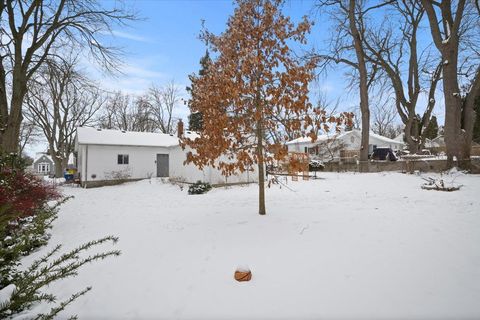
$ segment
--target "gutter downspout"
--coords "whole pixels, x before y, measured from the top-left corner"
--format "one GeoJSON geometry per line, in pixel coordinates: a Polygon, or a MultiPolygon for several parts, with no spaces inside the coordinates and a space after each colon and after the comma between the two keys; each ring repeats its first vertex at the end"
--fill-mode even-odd
{"type": "Polygon", "coordinates": [[[88,145],[85,145],[85,151],[86,149],[85,154],[85,187],[84,185],[85,189],[87,187],[88,173],[88,145]]]}

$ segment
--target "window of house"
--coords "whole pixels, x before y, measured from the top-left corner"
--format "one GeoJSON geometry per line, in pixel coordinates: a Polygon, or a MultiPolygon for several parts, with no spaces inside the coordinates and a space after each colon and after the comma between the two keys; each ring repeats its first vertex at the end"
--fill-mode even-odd
{"type": "Polygon", "coordinates": [[[129,164],[129,155],[127,154],[119,154],[118,157],[118,164],[129,164]]]}
{"type": "Polygon", "coordinates": [[[304,153],[308,153],[308,147],[304,147],[304,153]]]}
{"type": "Polygon", "coordinates": [[[39,163],[37,169],[38,173],[46,173],[50,172],[50,164],[48,163],[39,163]]]}

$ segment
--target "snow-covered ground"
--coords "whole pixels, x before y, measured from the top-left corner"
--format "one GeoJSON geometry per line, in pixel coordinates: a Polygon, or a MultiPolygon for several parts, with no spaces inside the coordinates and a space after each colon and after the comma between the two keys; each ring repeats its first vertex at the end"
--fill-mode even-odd
{"type": "MultiPolygon", "coordinates": [[[[267,319],[416,318],[480,319],[480,176],[455,173],[444,180],[463,184],[462,190],[455,192],[426,191],[419,188],[424,181],[419,176],[396,173],[355,174],[351,173],[321,173],[321,180],[288,182],[288,188],[275,186],[267,190],[267,216],[257,215],[257,185],[215,189],[204,195],[189,196],[185,189],[157,180],[136,182],[118,186],[89,189],[64,187],[63,193],[76,196],[63,206],[53,229],[49,248],[62,242],[66,250],[86,241],[112,234],[121,238],[116,247],[123,255],[84,267],[78,277],[60,282],[49,289],[63,299],[91,284],[94,289],[66,309],[64,316],[76,314],[82,319],[267,319]],[[247,265],[252,269],[253,277],[250,282],[238,283],[233,278],[236,267],[247,265]]],[[[47,305],[34,308],[33,313],[49,310],[47,305]]],[[[44,248],[26,261],[46,252],[48,248],[44,248]]]]}

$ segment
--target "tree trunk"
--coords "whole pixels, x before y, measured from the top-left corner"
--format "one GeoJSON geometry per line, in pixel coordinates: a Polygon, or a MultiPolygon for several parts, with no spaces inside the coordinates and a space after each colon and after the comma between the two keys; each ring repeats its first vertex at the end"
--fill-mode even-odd
{"type": "Polygon", "coordinates": [[[350,0],[349,5],[349,25],[354,42],[355,51],[358,62],[359,77],[360,83],[360,107],[362,115],[362,127],[360,155],[360,172],[368,172],[369,166],[368,158],[369,146],[370,118],[368,88],[368,74],[365,59],[365,51],[364,53],[362,42],[359,31],[356,24],[355,9],[355,0],[350,0]]]}
{"type": "Polygon", "coordinates": [[[63,177],[63,159],[57,158],[55,154],[53,154],[52,157],[55,167],[55,178],[59,178],[63,177]]]}
{"type": "Polygon", "coordinates": [[[260,119],[257,123],[257,137],[258,141],[257,150],[258,166],[259,188],[259,215],[266,215],[265,198],[265,177],[264,166],[263,143],[263,133],[262,122],[260,119]]]}
{"type": "Polygon", "coordinates": [[[444,60],[443,75],[443,84],[445,103],[445,132],[444,136],[445,140],[447,157],[447,165],[449,168],[454,166],[453,159],[455,156],[458,161],[463,161],[464,157],[462,147],[464,144],[464,138],[461,130],[462,114],[462,102],[457,76],[457,54],[455,48],[446,48],[444,51],[442,56],[444,60]]]}
{"type": "MultiPolygon", "coordinates": [[[[361,145],[360,156],[360,172],[369,172],[369,160],[368,162],[369,147],[370,115],[368,105],[368,101],[366,105],[362,107],[362,103],[361,101],[362,119],[361,145]]],[[[361,93],[361,96],[366,95],[363,93],[361,93]]],[[[368,92],[367,95],[367,100],[368,98],[368,92]]],[[[362,100],[366,98],[361,98],[362,100]]]]}
{"type": "Polygon", "coordinates": [[[471,124],[473,113],[469,106],[465,105],[460,93],[460,88],[458,80],[458,54],[460,46],[461,24],[464,13],[466,1],[462,0],[458,1],[456,7],[456,11],[453,15],[452,5],[452,1],[442,1],[439,7],[442,18],[441,23],[437,17],[437,12],[432,1],[422,0],[422,4],[425,9],[428,16],[431,32],[435,45],[441,54],[443,66],[443,88],[445,103],[445,131],[444,135],[447,155],[447,168],[453,167],[455,156],[460,165],[469,162],[471,142],[471,131],[473,127],[471,124]],[[443,34],[439,26],[442,22],[445,30],[443,34]],[[446,34],[447,38],[443,39],[446,34]]]}
{"type": "Polygon", "coordinates": [[[9,121],[5,130],[3,134],[2,133],[1,145],[0,150],[6,153],[17,153],[18,149],[19,139],[19,134],[20,128],[16,124],[9,121]]]}
{"type": "MultiPolygon", "coordinates": [[[[472,140],[473,142],[473,137],[475,122],[477,115],[475,109],[475,104],[478,98],[480,100],[480,68],[479,68],[472,83],[471,89],[467,96],[464,100],[463,105],[463,122],[465,133],[465,140],[463,148],[464,148],[463,152],[465,159],[470,159],[472,140]]],[[[469,169],[470,163],[469,160],[466,165],[468,167],[464,168],[462,163],[460,165],[463,169],[469,169]]]]}
{"type": "MultiPolygon", "coordinates": [[[[11,153],[17,153],[19,148],[19,140],[21,124],[23,119],[22,110],[23,101],[26,93],[26,81],[22,79],[18,74],[18,71],[14,71],[14,78],[12,86],[12,94],[10,110],[10,114],[7,115],[6,120],[2,120],[6,125],[4,130],[0,138],[0,151],[11,153]]],[[[2,94],[3,98],[6,95],[2,94]]]]}
{"type": "Polygon", "coordinates": [[[420,148],[420,138],[418,134],[418,123],[419,122],[414,119],[409,119],[406,124],[404,130],[406,143],[407,143],[409,151],[412,154],[416,154],[419,152],[420,148]]]}

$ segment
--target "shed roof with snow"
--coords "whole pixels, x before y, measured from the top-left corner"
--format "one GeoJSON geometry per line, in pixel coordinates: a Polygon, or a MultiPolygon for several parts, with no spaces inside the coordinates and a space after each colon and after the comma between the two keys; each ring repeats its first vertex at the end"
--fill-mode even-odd
{"type": "MultiPolygon", "coordinates": [[[[99,129],[88,127],[77,127],[77,144],[100,145],[112,145],[135,146],[167,147],[179,146],[179,138],[175,135],[171,134],[144,132],[136,132],[105,129],[99,129]]],[[[186,132],[187,137],[193,138],[197,135],[192,132],[186,132]]]]}

